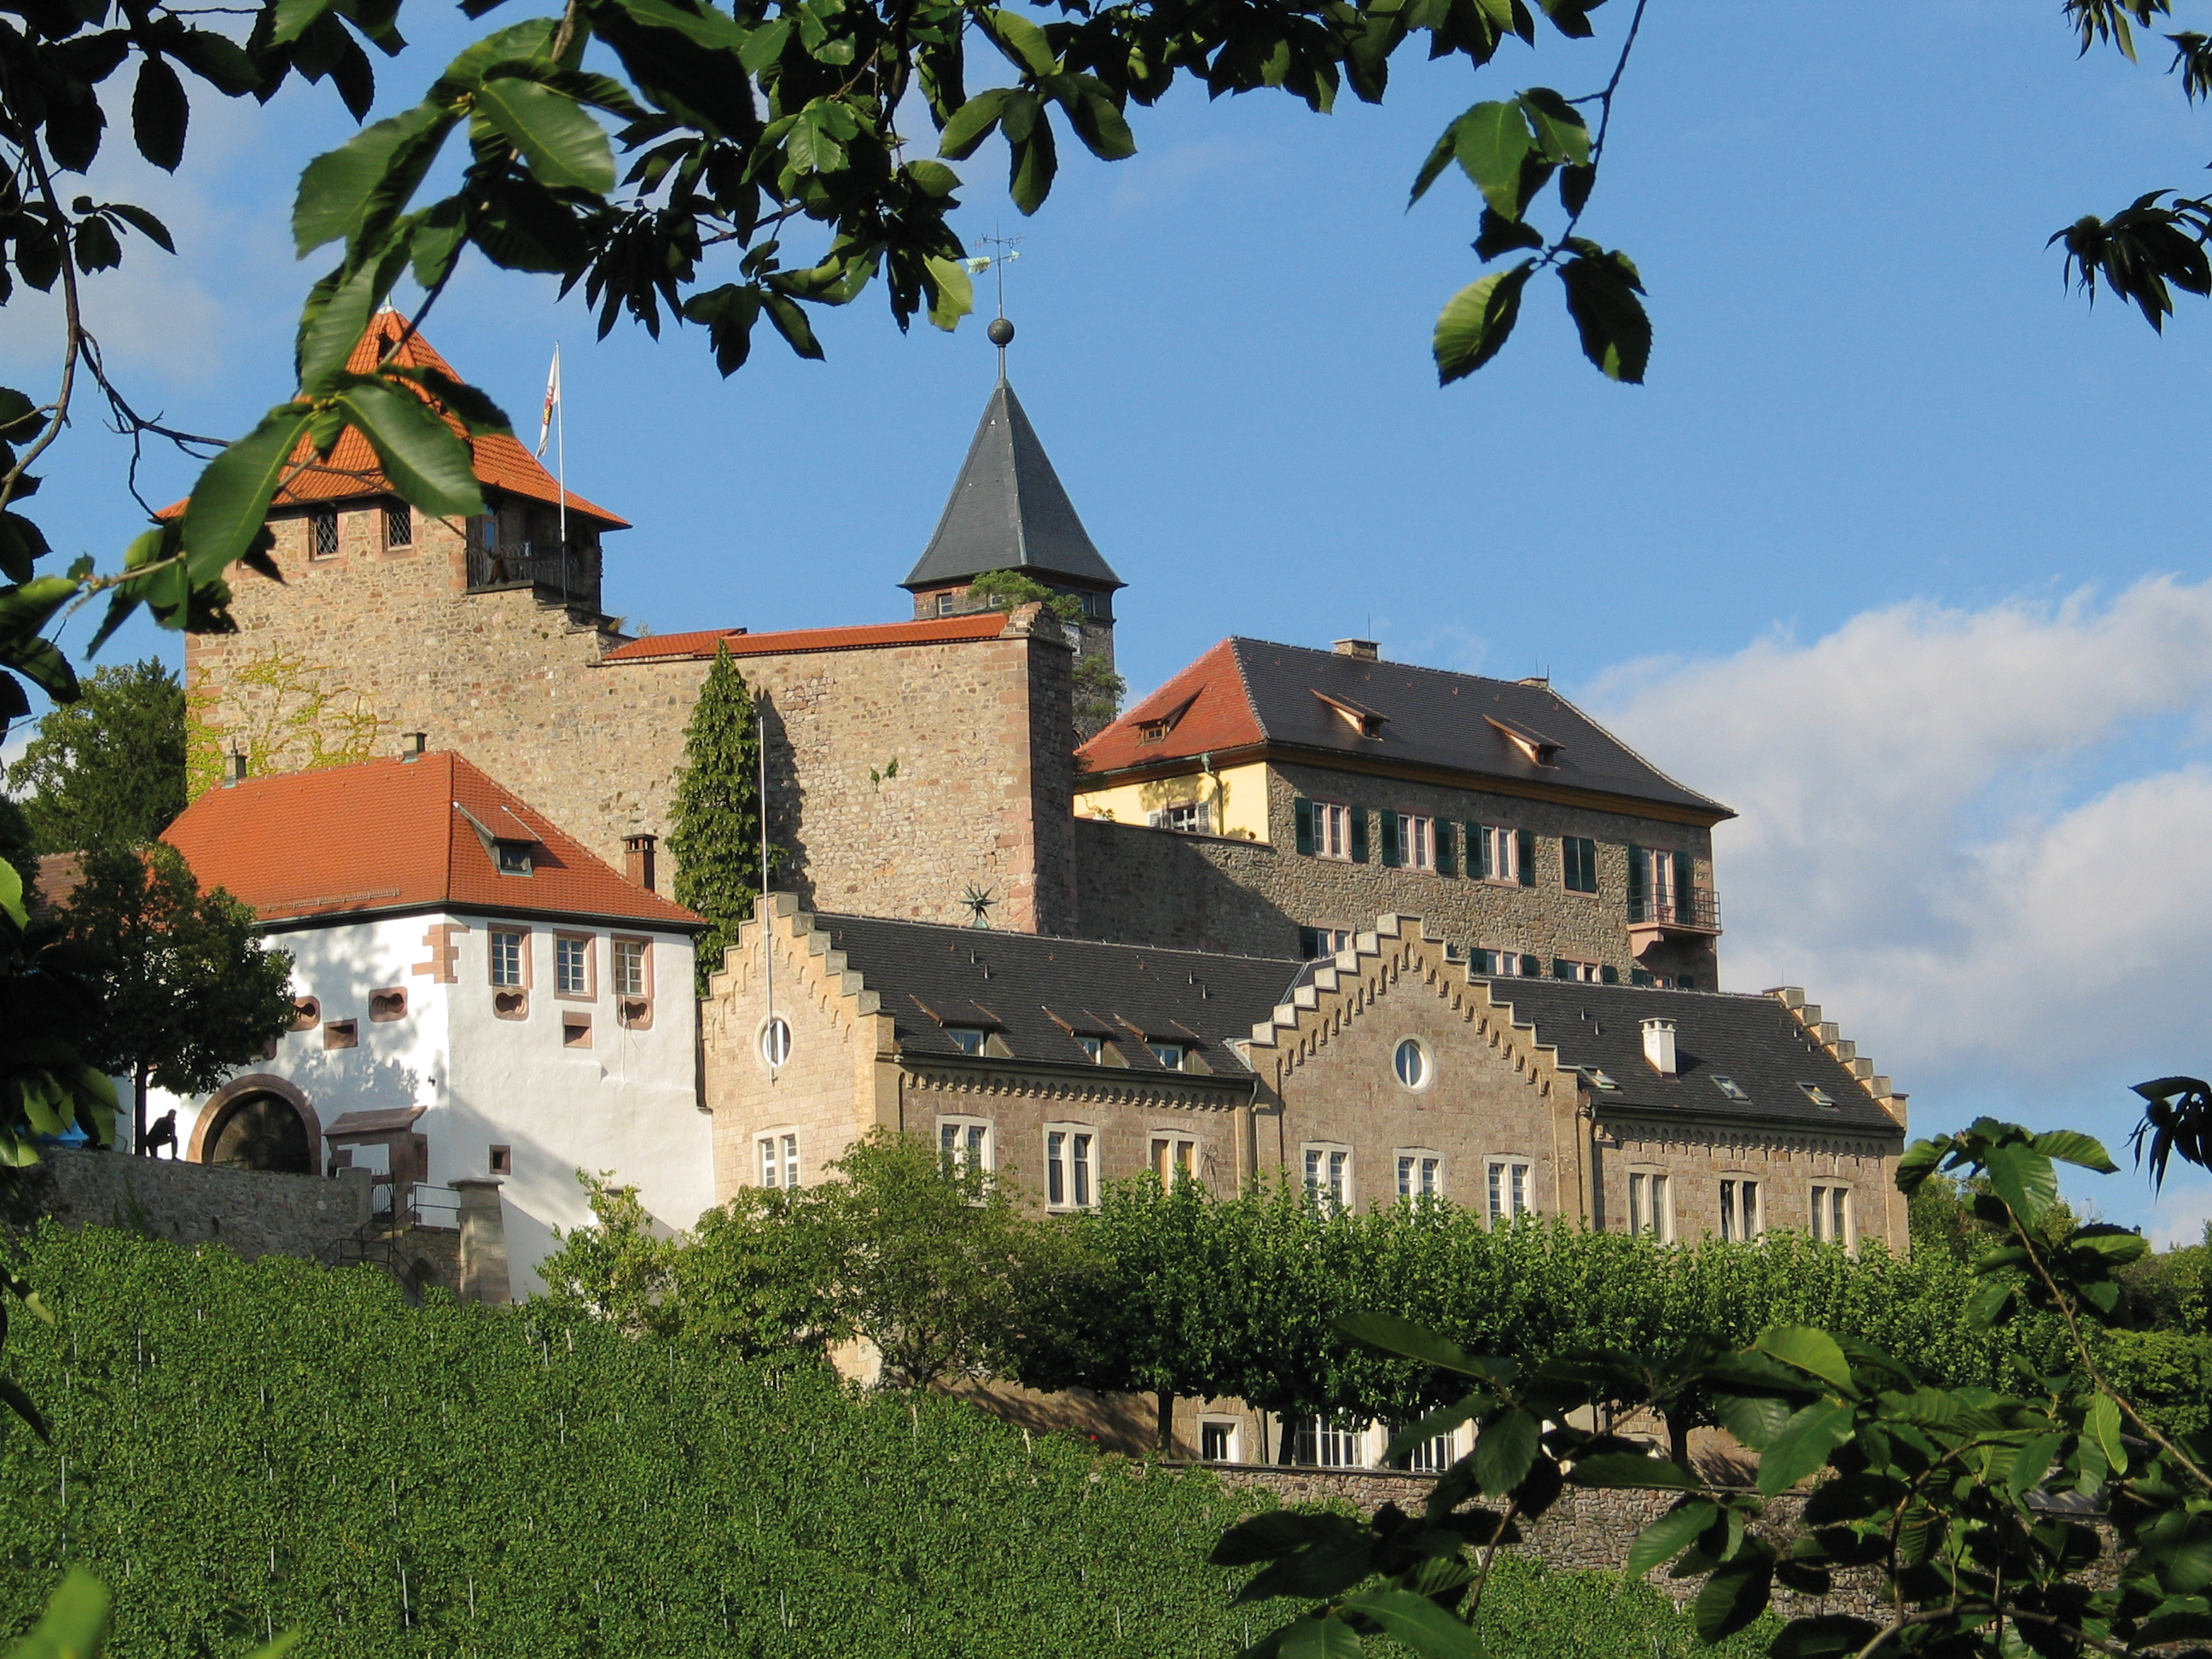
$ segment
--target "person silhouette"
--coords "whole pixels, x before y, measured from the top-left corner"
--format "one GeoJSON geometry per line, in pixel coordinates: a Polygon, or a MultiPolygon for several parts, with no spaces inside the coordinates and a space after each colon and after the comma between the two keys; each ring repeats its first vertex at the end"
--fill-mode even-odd
{"type": "Polygon", "coordinates": [[[172,1109],[150,1126],[147,1134],[143,1153],[149,1157],[158,1157],[162,1147],[169,1147],[172,1162],[177,1158],[179,1151],[176,1111],[172,1109]]]}

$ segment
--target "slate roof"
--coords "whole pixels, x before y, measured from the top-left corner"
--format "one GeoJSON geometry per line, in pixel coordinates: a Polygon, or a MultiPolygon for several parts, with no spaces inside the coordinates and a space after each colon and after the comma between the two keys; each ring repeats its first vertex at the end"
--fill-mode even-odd
{"type": "Polygon", "coordinates": [[[161,837],[181,852],[204,885],[220,885],[254,908],[266,924],[435,908],[592,919],[696,933],[708,925],[690,911],[628,880],[524,802],[457,754],[435,751],[411,763],[392,759],[258,778],[205,790],[161,837]],[[501,875],[477,825],[495,839],[532,840],[532,874],[501,875]]]}
{"type": "Polygon", "coordinates": [[[1174,951],[936,924],[823,914],[814,922],[881,998],[883,1010],[893,1016],[900,1049],[908,1054],[957,1057],[962,1053],[944,1027],[981,1027],[998,1032],[1018,1061],[1088,1064],[1075,1033],[1111,1037],[1133,1072],[1164,1070],[1144,1043],[1147,1038],[1194,1047],[1216,1075],[1249,1075],[1227,1042],[1250,1037],[1252,1025],[1269,1016],[1304,965],[1297,961],[1174,951]]]}
{"type": "MultiPolygon", "coordinates": [[[[325,460],[314,461],[312,448],[304,440],[289,459],[299,468],[276,497],[276,507],[396,494],[368,441],[357,430],[348,428],[325,460]]],[[[475,475],[485,485],[557,507],[562,495],[558,482],[525,446],[513,436],[489,435],[470,440],[475,475]]],[[[348,369],[359,374],[371,371],[409,325],[405,316],[388,309],[374,317],[349,360],[348,369]]],[[[420,333],[410,337],[393,361],[404,367],[434,368],[458,381],[462,379],[420,333]]],[[[609,529],[629,528],[626,520],[569,490],[567,510],[609,529]]],[[[186,503],[180,500],[155,515],[164,520],[180,515],[186,503]]]]}
{"type": "Polygon", "coordinates": [[[1538,1042],[1557,1048],[1562,1064],[1600,1069],[1620,1087],[1592,1091],[1598,1109],[1691,1111],[1707,1118],[1787,1121],[1813,1127],[1901,1135],[1901,1129],[1843,1063],[1820,1045],[1778,998],[1773,996],[1692,992],[1512,978],[1489,981],[1492,999],[1511,1004],[1516,1022],[1534,1024],[1538,1042]],[[1677,1074],[1659,1073],[1644,1057],[1641,1021],[1656,1016],[1676,1021],[1677,1074]],[[1800,1086],[1809,1083],[1837,1103],[1832,1111],[1818,1106],[1800,1086]],[[1712,1079],[1728,1077],[1749,1099],[1733,1101],[1712,1079]]]}
{"type": "Polygon", "coordinates": [[[1021,569],[1036,577],[1057,577],[1111,590],[1126,586],[1097,551],[1011,386],[1001,379],[992,394],[933,537],[902,586],[911,590],[958,582],[990,570],[1021,569]]]}
{"type": "Polygon", "coordinates": [[[1233,636],[1216,646],[1080,748],[1085,779],[1095,782],[1119,771],[1253,748],[1358,757],[1382,765],[1447,771],[1610,794],[1726,818],[1733,811],[1668,777],[1544,684],[1518,683],[1233,636]],[[1382,718],[1372,736],[1363,736],[1332,702],[1382,718]],[[1163,742],[1139,743],[1139,728],[1166,717],[1173,720],[1163,742]],[[1549,764],[1541,764],[1514,738],[1557,744],[1549,764]]]}
{"type": "Polygon", "coordinates": [[[719,647],[726,646],[733,657],[840,651],[907,645],[969,641],[999,637],[1005,630],[1007,617],[1000,611],[990,611],[904,623],[780,631],[753,635],[743,629],[717,629],[649,636],[632,641],[606,653],[601,661],[617,662],[713,659],[719,647]]]}

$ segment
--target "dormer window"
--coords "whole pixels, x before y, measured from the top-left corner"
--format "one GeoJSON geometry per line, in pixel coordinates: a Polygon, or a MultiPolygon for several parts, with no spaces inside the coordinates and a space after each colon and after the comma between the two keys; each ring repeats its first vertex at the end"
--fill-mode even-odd
{"type": "Polygon", "coordinates": [[[1135,720],[1136,740],[1140,745],[1162,743],[1178,724],[1197,698],[1194,693],[1173,708],[1135,720]]]}
{"type": "Polygon", "coordinates": [[[516,839],[496,839],[494,843],[496,868],[501,875],[529,876],[532,873],[532,851],[535,842],[516,839]]]}
{"type": "Polygon", "coordinates": [[[1539,766],[1553,766],[1565,746],[1517,722],[1494,715],[1486,717],[1490,725],[1502,734],[1524,758],[1539,766]]]}
{"type": "Polygon", "coordinates": [[[943,1028],[945,1036],[963,1055],[980,1056],[985,1053],[987,1033],[981,1028],[947,1026],[943,1028]]]}
{"type": "Polygon", "coordinates": [[[1839,1110],[1835,1101],[1815,1085],[1801,1081],[1797,1086],[1815,1106],[1824,1110],[1839,1110]]]}
{"type": "Polygon", "coordinates": [[[1346,722],[1358,738],[1368,739],[1378,738],[1390,717],[1351,700],[1316,690],[1313,695],[1346,722]]]}
{"type": "Polygon", "coordinates": [[[1186,1068],[1187,1049],[1183,1044],[1151,1040],[1146,1045],[1156,1060],[1165,1069],[1180,1071],[1186,1068]]]}

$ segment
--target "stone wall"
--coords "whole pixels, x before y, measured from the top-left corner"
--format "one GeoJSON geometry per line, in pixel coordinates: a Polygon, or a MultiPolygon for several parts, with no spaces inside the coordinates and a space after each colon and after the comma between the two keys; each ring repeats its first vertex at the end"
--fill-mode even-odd
{"type": "MultiPolygon", "coordinates": [[[[246,574],[236,582],[236,635],[188,635],[186,684],[208,746],[241,743],[257,770],[284,770],[396,750],[404,732],[425,731],[434,749],[459,750],[619,869],[626,836],[663,836],[686,726],[709,663],[695,658],[608,661],[605,653],[626,641],[613,620],[542,602],[530,586],[467,592],[465,544],[456,526],[420,520],[409,548],[382,547],[380,510],[343,512],[340,556],[309,559],[304,518],[272,522],[283,586],[246,574]]],[[[1072,649],[1056,621],[1017,612],[998,638],[766,654],[732,637],[742,677],[766,707],[770,836],[787,851],[777,878],[815,908],[941,921],[963,920],[969,886],[991,892],[996,927],[1066,933],[1074,928],[1072,649]],[[897,777],[871,781],[896,759],[897,777]]],[[[672,886],[674,859],[662,858],[660,887],[672,886]]]]}
{"type": "Polygon", "coordinates": [[[369,1219],[369,1182],[248,1170],[55,1147],[42,1152],[42,1163],[20,1172],[18,1206],[71,1226],[100,1225],[136,1231],[182,1244],[219,1243],[246,1260],[271,1253],[315,1260],[369,1219]]]}

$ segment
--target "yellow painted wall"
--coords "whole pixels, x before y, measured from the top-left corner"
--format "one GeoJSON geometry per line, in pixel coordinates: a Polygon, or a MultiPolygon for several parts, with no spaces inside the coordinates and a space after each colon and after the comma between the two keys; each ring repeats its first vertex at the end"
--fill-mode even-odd
{"type": "Polygon", "coordinates": [[[1078,780],[1074,810],[1078,817],[1109,818],[1119,823],[1144,826],[1152,812],[1183,802],[1200,801],[1214,806],[1214,833],[1261,842],[1270,842],[1267,818],[1267,769],[1261,763],[1206,774],[1197,771],[1182,776],[1082,792],[1082,780],[1078,780]]]}

